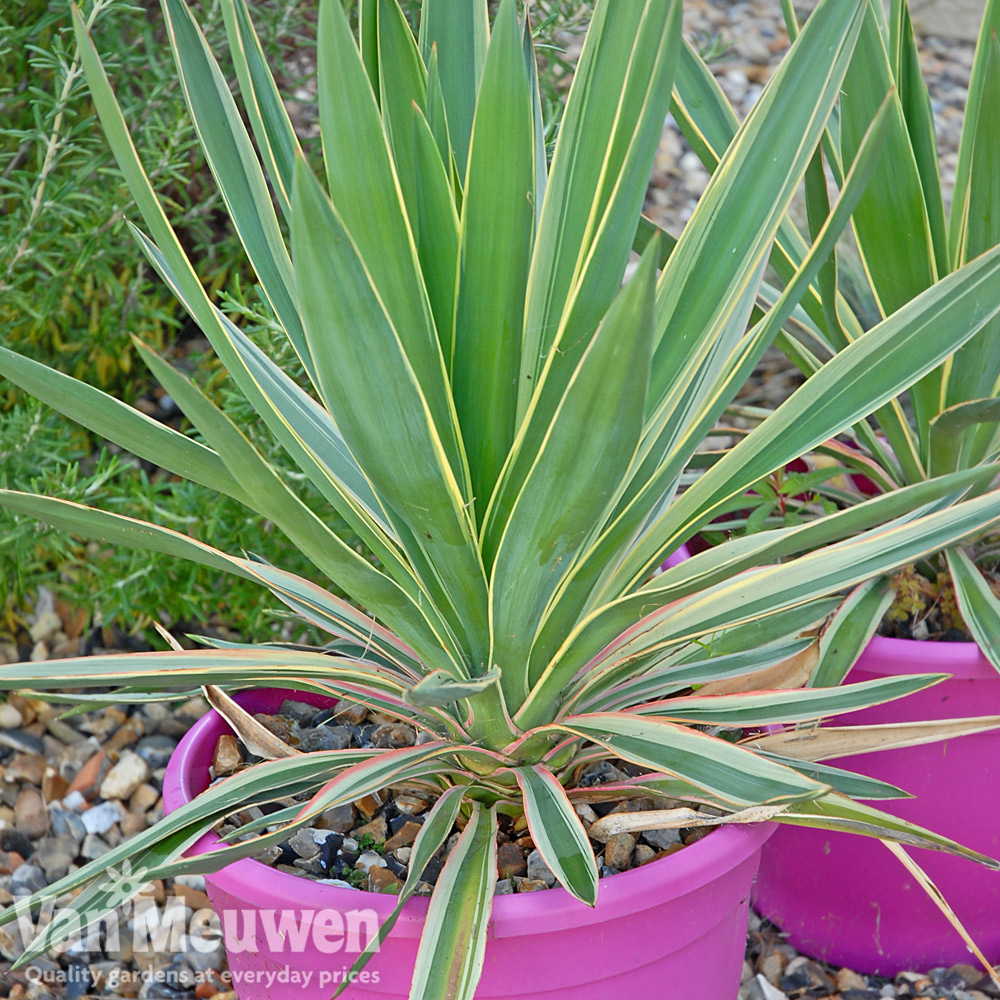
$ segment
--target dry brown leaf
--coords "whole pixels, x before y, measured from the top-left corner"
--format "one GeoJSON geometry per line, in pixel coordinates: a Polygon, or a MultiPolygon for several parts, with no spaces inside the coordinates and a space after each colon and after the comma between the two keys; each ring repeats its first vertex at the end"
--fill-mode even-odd
{"type": "Polygon", "coordinates": [[[707,683],[699,687],[697,692],[699,696],[739,694],[753,691],[787,689],[803,687],[808,681],[819,660],[819,642],[814,643],[790,657],[765,669],[736,677],[707,683]]]}
{"type": "Polygon", "coordinates": [[[213,685],[204,685],[203,689],[206,697],[210,704],[228,723],[250,752],[260,757],[271,760],[299,755],[301,751],[287,744],[272,733],[239,705],[221,689],[213,685]]]}
{"type": "Polygon", "coordinates": [[[665,810],[649,810],[638,812],[611,813],[592,824],[588,831],[588,836],[601,842],[605,842],[615,835],[646,830],[733,824],[747,824],[767,821],[788,809],[786,805],[752,807],[722,816],[708,814],[684,807],[665,810]]]}
{"type": "Polygon", "coordinates": [[[159,622],[153,622],[153,626],[157,633],[161,636],[171,649],[175,651],[183,651],[183,647],[169,631],[159,622]]]}
{"type": "Polygon", "coordinates": [[[907,853],[901,845],[887,840],[882,840],[883,844],[892,852],[916,879],[921,887],[959,934],[987,972],[995,985],[1000,987],[1000,978],[954,912],[941,892],[922,869],[907,853]]]}
{"type": "Polygon", "coordinates": [[[901,723],[873,726],[820,727],[785,731],[752,738],[743,742],[758,749],[802,760],[813,761],[931,743],[946,739],[990,730],[1000,727],[1000,715],[993,716],[924,722],[901,723]]]}

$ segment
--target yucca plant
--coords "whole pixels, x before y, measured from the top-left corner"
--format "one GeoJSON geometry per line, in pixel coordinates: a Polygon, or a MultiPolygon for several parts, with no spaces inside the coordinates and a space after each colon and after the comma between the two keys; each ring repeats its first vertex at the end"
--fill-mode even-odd
{"type": "MultiPolygon", "coordinates": [[[[430,740],[402,750],[333,751],[274,760],[227,779],[136,837],[0,916],[0,923],[72,889],[83,889],[32,944],[22,963],[120,902],[100,876],[127,857],[151,877],[216,868],[278,841],[325,809],[408,779],[434,782],[443,793],[413,850],[427,857],[445,842],[456,819],[463,832],[437,884],[413,978],[413,998],[472,997],[482,964],[494,881],[498,812],[522,816],[559,883],[588,905],[599,891],[594,854],[565,786],[580,759],[621,759],[649,771],[622,789],[702,802],[735,821],[760,819],[852,830],[990,860],[849,797],[892,797],[899,790],[820,765],[757,751],[743,728],[816,719],[907,694],[939,679],[928,675],[828,689],[760,690],[754,674],[803,651],[840,590],[957,542],[1000,520],[1000,490],[956,500],[993,477],[988,466],[916,483],[817,522],[737,540],[654,576],[662,560],[753,482],[855,423],[940,364],[1000,311],[1000,252],[964,264],[837,355],[775,413],[678,496],[678,480],[696,449],[810,287],[863,190],[887,131],[884,112],[859,146],[840,199],[772,306],[748,328],[773,242],[835,106],[867,13],[865,0],[823,0],[731,144],[676,246],[639,216],[681,49],[679,0],[597,3],[550,163],[546,162],[530,35],[515,0],[503,0],[491,27],[485,2],[425,1],[416,39],[395,0],[364,0],[357,43],[338,0],[320,5],[318,68],[325,179],[307,168],[241,0],[223,0],[233,58],[256,147],[184,0],[163,0],[172,48],[199,138],[267,300],[300,359],[309,384],[296,384],[213,305],[151,191],[97,54],[76,15],[82,58],[98,111],[146,227],[132,230],[143,252],[204,332],[239,388],[311,483],[368,547],[370,559],[345,544],[189,379],[141,344],[140,353],[200,434],[188,438],[91,387],[3,350],[1,373],[128,450],[237,499],[281,529],[355,605],[256,556],[234,556],[167,529],[54,498],[2,490],[0,504],[80,534],[188,558],[252,580],[333,639],[325,651],[264,644],[13,665],[0,671],[4,689],[116,688],[111,694],[77,694],[82,702],[182,697],[196,691],[279,685],[349,696],[419,727],[430,740]],[[268,818],[280,827],[193,860],[182,855],[195,840],[245,803],[278,801],[297,791],[309,799],[268,818]],[[645,249],[633,277],[620,288],[633,245],[645,249]],[[702,686],[722,679],[740,692],[716,696],[702,686]]],[[[399,895],[402,906],[421,875],[416,870],[399,895]]],[[[888,746],[913,738],[881,733],[888,746]]]]}
{"type": "MultiPolygon", "coordinates": [[[[815,236],[829,210],[824,161],[837,186],[844,187],[846,169],[863,146],[873,121],[886,115],[886,141],[851,218],[865,285],[861,299],[842,291],[844,267],[835,251],[822,268],[815,288],[802,299],[802,310],[777,339],[782,349],[807,377],[821,370],[828,359],[867,334],[864,315],[889,316],[1000,243],[1000,130],[995,112],[1000,95],[1000,3],[986,2],[972,70],[950,212],[946,211],[935,126],[927,84],[923,79],[907,0],[893,0],[888,15],[881,3],[870,3],[845,77],[841,102],[806,176],[808,227],[815,236]]],[[[800,494],[805,518],[817,512],[816,499],[838,508],[942,474],[987,466],[1000,452],[1000,324],[994,317],[967,343],[949,353],[940,364],[818,453],[812,471],[786,484],[786,495],[800,494]]],[[[972,637],[992,664],[1000,670],[1000,600],[996,535],[987,532],[928,556],[898,576],[889,571],[863,583],[845,604],[830,638],[838,653],[826,659],[816,681],[830,685],[843,677],[888,611],[891,619],[917,625],[932,607],[944,608],[940,632],[956,629],[972,637]]],[[[738,126],[724,95],[690,51],[685,51],[675,111],[712,170],[738,126]]],[[[788,276],[803,258],[808,242],[786,219],[772,260],[778,273],[788,276]]],[[[762,502],[741,503],[754,509],[745,523],[726,526],[755,530],[779,506],[765,485],[762,502]]],[[[783,3],[791,35],[799,29],[791,4],[783,3]]],[[[993,300],[983,296],[981,306],[989,311],[993,300]]],[[[753,422],[763,414],[743,411],[753,422]]]]}

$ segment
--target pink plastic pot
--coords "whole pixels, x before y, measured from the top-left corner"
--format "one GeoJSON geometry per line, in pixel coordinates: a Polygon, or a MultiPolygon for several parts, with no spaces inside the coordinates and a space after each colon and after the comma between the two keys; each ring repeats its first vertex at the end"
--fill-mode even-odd
{"type": "MultiPolygon", "coordinates": [[[[673,856],[602,882],[596,908],[588,908],[562,890],[496,897],[478,998],[512,997],[521,1000],[604,1000],[612,996],[658,997],[666,995],[711,1000],[732,1000],[737,991],[744,952],[750,885],[759,862],[760,848],[774,830],[772,824],[722,828],[673,856]]],[[[231,972],[240,1000],[328,1000],[336,980],[351,967],[369,925],[389,915],[396,898],[346,889],[302,879],[245,858],[206,879],[215,911],[224,914],[231,972]],[[256,941],[238,951],[231,944],[244,937],[247,919],[256,923],[256,941]],[[285,914],[286,938],[268,942],[267,927],[285,914]],[[305,928],[304,939],[296,945],[295,930],[305,928]]],[[[367,970],[367,981],[357,981],[345,996],[368,1000],[406,999],[427,905],[426,899],[413,899],[367,970]]],[[[208,769],[217,739],[229,727],[212,711],[188,732],[171,759],[164,782],[164,809],[172,811],[208,786],[208,769]]],[[[306,693],[270,690],[245,692],[237,699],[251,711],[273,712],[287,696],[322,706],[329,701],[306,693]]],[[[219,841],[208,834],[195,845],[193,853],[205,852],[219,841]]]]}
{"type": "MultiPolygon", "coordinates": [[[[788,934],[790,942],[804,953],[863,972],[892,976],[903,970],[924,970],[970,960],[964,942],[905,869],[878,841],[857,836],[782,826],[765,848],[754,898],[756,908],[788,934]]],[[[994,731],[927,745],[840,759],[830,763],[895,784],[916,795],[916,799],[885,801],[873,804],[994,857],[1000,856],[1000,799],[994,792],[1000,748],[1000,732],[994,731]]],[[[952,679],[902,700],[838,718],[837,724],[885,723],[1000,714],[1000,677],[973,643],[933,643],[875,637],[848,676],[850,682],[921,672],[954,674],[952,679]]],[[[1000,875],[970,861],[915,848],[914,857],[940,889],[991,962],[1000,963],[1000,875]]]]}

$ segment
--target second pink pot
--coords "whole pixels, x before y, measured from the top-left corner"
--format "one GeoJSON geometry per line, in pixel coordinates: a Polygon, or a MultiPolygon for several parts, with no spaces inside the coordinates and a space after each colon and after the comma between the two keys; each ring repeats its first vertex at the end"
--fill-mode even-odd
{"type": "MultiPolygon", "coordinates": [[[[971,960],[963,940],[902,866],[877,839],[783,826],[764,848],[761,869],[754,896],[756,908],[780,927],[799,951],[863,973],[893,976],[904,969],[921,971],[971,960]]],[[[914,799],[882,801],[873,804],[995,858],[1000,856],[1000,796],[996,792],[1000,768],[1000,730],[932,744],[834,760],[830,763],[886,781],[918,796],[914,799]]],[[[875,637],[846,679],[851,682],[916,673],[953,673],[952,679],[904,699],[836,719],[837,725],[886,723],[1000,714],[1000,677],[974,643],[933,643],[875,637]]],[[[913,849],[914,859],[927,871],[991,962],[1000,963],[1000,874],[968,861],[932,851],[913,849]]]]}

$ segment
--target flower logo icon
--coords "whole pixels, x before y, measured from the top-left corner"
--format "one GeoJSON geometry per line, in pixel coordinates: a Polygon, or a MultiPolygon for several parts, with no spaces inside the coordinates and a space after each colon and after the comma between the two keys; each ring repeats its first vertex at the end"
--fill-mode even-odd
{"type": "Polygon", "coordinates": [[[153,892],[153,884],[147,880],[148,868],[138,867],[133,871],[129,860],[125,860],[119,870],[109,867],[103,888],[107,895],[106,904],[110,909],[120,908],[127,914],[131,908],[132,900],[135,896],[153,892]]]}

